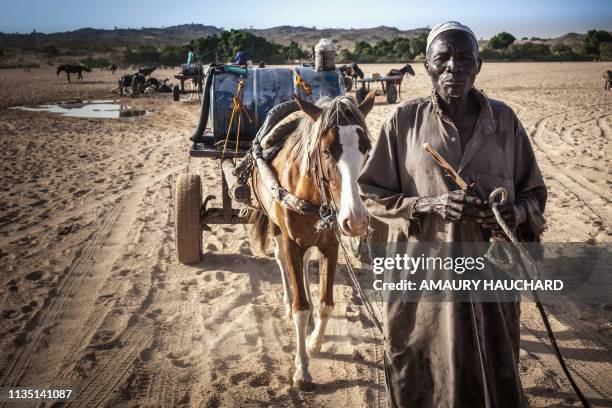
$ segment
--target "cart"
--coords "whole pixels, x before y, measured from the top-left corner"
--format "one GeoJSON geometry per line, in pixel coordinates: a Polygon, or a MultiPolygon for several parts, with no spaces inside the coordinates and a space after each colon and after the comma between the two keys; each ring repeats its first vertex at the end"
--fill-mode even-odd
{"type": "Polygon", "coordinates": [[[294,93],[313,103],[323,95],[334,97],[344,94],[345,90],[341,74],[337,71],[318,72],[310,67],[280,68],[248,68],[232,65],[213,65],[209,67],[204,76],[202,105],[198,127],[190,138],[194,142],[188,151],[191,160],[211,159],[220,161],[221,208],[209,208],[208,204],[215,196],[202,189],[200,175],[189,173],[180,175],[176,185],[175,208],[175,240],[178,262],[186,264],[198,263],[201,259],[202,249],[202,231],[210,231],[210,224],[245,224],[249,222],[245,214],[233,206],[233,202],[246,203],[251,199],[250,187],[234,176],[235,160],[243,157],[251,147],[252,142],[270,110],[278,104],[291,100],[294,93]]]}
{"type": "Polygon", "coordinates": [[[361,85],[356,91],[356,98],[360,104],[370,90],[370,85],[373,83],[380,82],[382,89],[382,93],[376,95],[386,95],[387,102],[391,104],[396,103],[398,94],[396,84],[395,86],[395,81],[402,80],[402,76],[382,76],[372,78],[372,77],[354,80],[356,83],[361,85]]]}
{"type": "Polygon", "coordinates": [[[181,73],[173,76],[174,78],[180,81],[180,87],[176,85],[173,88],[173,100],[177,102],[180,98],[180,94],[193,93],[201,94],[203,90],[202,88],[205,72],[203,63],[200,62],[181,64],[181,73]],[[185,81],[189,81],[190,79],[195,85],[194,89],[187,91],[185,88],[185,81]]]}

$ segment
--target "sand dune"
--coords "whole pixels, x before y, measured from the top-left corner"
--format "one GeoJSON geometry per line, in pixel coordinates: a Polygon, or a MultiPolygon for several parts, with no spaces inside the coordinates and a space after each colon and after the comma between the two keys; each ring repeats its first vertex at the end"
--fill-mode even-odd
{"type": "MultiPolygon", "coordinates": [[[[68,84],[50,68],[26,73],[18,70],[0,71],[0,322],[0,386],[74,387],[79,391],[70,406],[386,406],[380,340],[343,271],[338,273],[335,290],[336,306],[321,355],[312,361],[312,375],[318,385],[314,393],[301,393],[290,387],[295,349],[292,325],[284,321],[281,280],[273,258],[259,254],[252,246],[246,225],[221,225],[204,234],[204,261],[192,267],[177,264],[174,252],[174,182],[186,170],[201,174],[204,191],[220,197],[219,163],[211,160],[187,160],[188,136],[196,125],[200,107],[196,102],[172,103],[169,98],[139,98],[125,102],[155,113],[132,120],[64,118],[53,114],[10,110],[6,107],[73,99],[108,99],[116,77],[107,72],[85,73],[85,82],[68,84]]],[[[612,120],[612,94],[604,91],[600,76],[607,64],[593,63],[485,64],[477,82],[489,95],[512,105],[529,133],[550,191],[545,241],[611,241],[610,147],[612,120]]],[[[612,406],[612,318],[610,303],[594,308],[586,305],[560,304],[551,309],[560,344],[572,369],[595,406],[612,406]]],[[[524,387],[532,407],[578,405],[552,354],[533,305],[524,304],[521,365],[524,387]]],[[[430,85],[422,67],[415,64],[416,77],[404,79],[402,98],[429,94],[430,85]]],[[[367,120],[374,136],[393,108],[380,98],[367,120]]],[[[390,66],[364,66],[366,72],[386,73],[390,66]]],[[[313,270],[312,289],[316,294],[318,278],[313,270]]],[[[155,73],[159,78],[172,77],[168,71],[155,73]]],[[[364,269],[359,277],[366,282],[370,278],[364,269]]]]}

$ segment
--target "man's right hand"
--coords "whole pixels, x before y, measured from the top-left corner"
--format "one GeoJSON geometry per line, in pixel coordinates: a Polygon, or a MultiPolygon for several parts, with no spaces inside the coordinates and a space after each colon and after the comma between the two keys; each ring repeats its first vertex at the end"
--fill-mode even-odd
{"type": "Polygon", "coordinates": [[[483,202],[480,198],[463,190],[458,190],[449,192],[436,197],[423,197],[418,199],[415,205],[415,212],[423,214],[435,214],[447,221],[456,222],[472,222],[481,223],[487,216],[487,212],[483,202]]]}

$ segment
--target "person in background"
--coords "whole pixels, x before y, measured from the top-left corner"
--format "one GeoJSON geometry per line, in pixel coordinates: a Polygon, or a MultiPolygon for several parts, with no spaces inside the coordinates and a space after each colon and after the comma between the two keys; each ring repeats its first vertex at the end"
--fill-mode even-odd
{"type": "Polygon", "coordinates": [[[242,48],[240,48],[236,54],[234,58],[234,63],[238,65],[245,66],[247,65],[247,56],[245,52],[244,52],[242,48]]]}
{"type": "Polygon", "coordinates": [[[195,57],[193,49],[193,47],[190,47],[188,52],[187,59],[187,64],[190,64],[194,62],[195,57]]]}

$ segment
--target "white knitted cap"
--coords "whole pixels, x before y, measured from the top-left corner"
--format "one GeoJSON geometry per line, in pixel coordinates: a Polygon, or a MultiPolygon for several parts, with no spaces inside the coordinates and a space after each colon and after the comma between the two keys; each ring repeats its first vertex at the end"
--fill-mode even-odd
{"type": "Polygon", "coordinates": [[[426,52],[427,53],[434,39],[442,33],[446,31],[453,30],[458,30],[463,31],[469,34],[474,40],[478,44],[476,37],[472,30],[468,27],[458,22],[454,21],[449,21],[437,25],[433,27],[429,34],[427,38],[426,52]]]}

